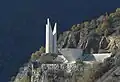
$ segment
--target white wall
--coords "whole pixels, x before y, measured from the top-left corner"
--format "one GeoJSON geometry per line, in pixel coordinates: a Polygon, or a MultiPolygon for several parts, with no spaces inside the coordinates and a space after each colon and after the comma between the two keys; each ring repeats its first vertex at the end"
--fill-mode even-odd
{"type": "Polygon", "coordinates": [[[95,56],[96,61],[101,62],[105,61],[103,60],[111,56],[113,54],[111,53],[103,53],[101,54],[93,54],[94,58],[95,56]]]}
{"type": "Polygon", "coordinates": [[[84,54],[84,56],[82,56],[83,50],[82,49],[68,48],[64,48],[62,49],[58,49],[59,51],[69,62],[76,61],[77,58],[78,60],[78,58],[83,60],[84,61],[92,61],[103,62],[105,58],[107,58],[111,56],[112,54],[111,53],[107,53],[95,54],[84,54]],[[86,60],[84,59],[86,56],[86,60]]]}

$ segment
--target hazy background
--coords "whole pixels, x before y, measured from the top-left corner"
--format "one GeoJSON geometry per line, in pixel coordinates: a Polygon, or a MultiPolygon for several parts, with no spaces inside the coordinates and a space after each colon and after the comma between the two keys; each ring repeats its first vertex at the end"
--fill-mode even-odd
{"type": "Polygon", "coordinates": [[[114,12],[116,8],[120,7],[120,0],[0,0],[0,82],[8,82],[9,77],[16,74],[18,70],[19,67],[23,65],[23,63],[27,62],[32,52],[34,52],[39,49],[41,45],[44,45],[45,33],[45,28],[46,18],[49,17],[53,23],[55,21],[59,23],[59,30],[60,32],[64,31],[68,29],[74,24],[80,23],[81,22],[85,20],[89,20],[93,18],[99,17],[101,14],[105,14],[107,12],[114,12]]]}

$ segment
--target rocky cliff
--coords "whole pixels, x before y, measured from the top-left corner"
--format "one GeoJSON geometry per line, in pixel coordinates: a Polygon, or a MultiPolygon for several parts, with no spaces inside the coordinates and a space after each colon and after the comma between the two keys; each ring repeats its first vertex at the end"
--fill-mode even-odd
{"type": "MultiPolygon", "coordinates": [[[[73,25],[71,29],[60,34],[58,40],[58,47],[61,48],[79,48],[83,49],[85,54],[88,53],[97,53],[108,52],[112,52],[113,55],[109,58],[107,58],[104,62],[104,63],[98,65],[91,69],[96,71],[92,72],[90,73],[93,73],[89,76],[89,80],[87,81],[86,79],[86,82],[95,82],[93,81],[102,82],[111,82],[106,80],[109,80],[102,77],[105,77],[110,79],[114,78],[112,76],[106,75],[105,74],[110,71],[110,75],[111,74],[113,73],[118,80],[119,76],[119,74],[116,74],[115,70],[117,71],[119,69],[119,65],[120,61],[119,62],[120,56],[119,58],[120,52],[119,54],[120,44],[120,10],[118,7],[114,13],[108,14],[106,12],[106,14],[92,20],[87,21],[80,24],[73,25]],[[113,71],[110,70],[114,69],[113,70],[113,71]],[[102,80],[102,81],[99,80],[103,79],[102,80]]],[[[27,76],[25,73],[26,79],[29,74],[29,72],[28,71],[27,76]]],[[[119,82],[120,81],[116,80],[115,82],[119,82]]],[[[20,81],[14,81],[17,82],[22,82],[20,81]]],[[[30,82],[28,81],[23,81],[26,82],[30,82]]],[[[21,75],[24,76],[24,75],[25,74],[21,75]]],[[[16,79],[18,78],[17,76],[16,79]]]]}
{"type": "Polygon", "coordinates": [[[110,50],[114,47],[112,45],[116,44],[116,46],[118,42],[114,43],[116,42],[113,41],[119,38],[120,30],[120,12],[119,8],[118,8],[115,13],[112,13],[108,15],[106,12],[106,14],[101,16],[98,18],[88,21],[85,22],[80,24],[74,25],[72,27],[70,31],[63,32],[63,33],[59,35],[58,42],[58,47],[61,48],[66,48],[64,47],[71,48],[81,48],[85,50],[85,53],[98,53],[101,49],[106,50],[110,50]],[[111,44],[111,48],[110,46],[111,44]]]}

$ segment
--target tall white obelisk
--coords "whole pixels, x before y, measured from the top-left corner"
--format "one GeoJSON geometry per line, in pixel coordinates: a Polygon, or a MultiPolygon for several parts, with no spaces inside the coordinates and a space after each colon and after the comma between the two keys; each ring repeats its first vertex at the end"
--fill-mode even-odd
{"type": "Polygon", "coordinates": [[[49,19],[47,19],[46,30],[46,53],[52,53],[52,43],[53,45],[52,41],[53,39],[51,26],[49,19]]]}
{"type": "Polygon", "coordinates": [[[50,47],[50,49],[49,47],[50,51],[49,53],[53,53],[53,35],[51,25],[49,20],[49,22],[50,34],[49,33],[50,41],[49,39],[50,45],[49,43],[50,47]]]}
{"type": "Polygon", "coordinates": [[[55,23],[53,31],[53,53],[57,53],[57,23],[55,23]]]}
{"type": "Polygon", "coordinates": [[[53,33],[52,30],[51,25],[48,17],[46,27],[46,53],[56,53],[57,51],[57,23],[55,23],[53,33]]]}
{"type": "Polygon", "coordinates": [[[46,53],[49,53],[50,52],[49,47],[50,47],[49,44],[50,44],[49,39],[50,38],[49,35],[50,33],[49,32],[50,28],[49,30],[49,26],[50,25],[46,24],[46,45],[45,43],[46,49],[46,53]]]}

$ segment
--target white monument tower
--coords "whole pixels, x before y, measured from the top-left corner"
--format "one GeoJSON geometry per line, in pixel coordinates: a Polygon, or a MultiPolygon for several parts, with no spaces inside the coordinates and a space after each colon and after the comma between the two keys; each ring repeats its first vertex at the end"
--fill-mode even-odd
{"type": "Polygon", "coordinates": [[[53,33],[53,52],[56,53],[57,53],[57,23],[55,23],[53,33]]]}
{"type": "Polygon", "coordinates": [[[46,27],[46,53],[56,53],[57,51],[57,23],[55,23],[53,33],[52,30],[51,25],[48,17],[46,27]]]}

